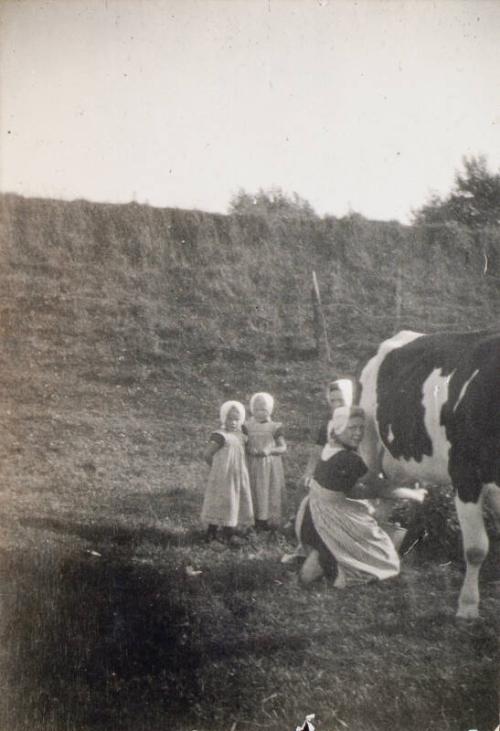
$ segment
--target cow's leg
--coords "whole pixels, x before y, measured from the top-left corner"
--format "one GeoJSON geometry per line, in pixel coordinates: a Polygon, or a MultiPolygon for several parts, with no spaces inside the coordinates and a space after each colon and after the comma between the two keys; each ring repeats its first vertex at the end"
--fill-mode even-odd
{"type": "Polygon", "coordinates": [[[497,531],[500,532],[500,487],[493,483],[489,483],[484,487],[485,495],[485,504],[490,508],[492,516],[494,520],[497,531]]]}
{"type": "Polygon", "coordinates": [[[479,615],[479,571],[488,551],[489,544],[484,522],[482,507],[482,494],[476,502],[463,502],[458,495],[455,499],[455,503],[462,534],[464,555],[466,563],[466,572],[459,598],[457,617],[465,619],[476,619],[479,615]]]}

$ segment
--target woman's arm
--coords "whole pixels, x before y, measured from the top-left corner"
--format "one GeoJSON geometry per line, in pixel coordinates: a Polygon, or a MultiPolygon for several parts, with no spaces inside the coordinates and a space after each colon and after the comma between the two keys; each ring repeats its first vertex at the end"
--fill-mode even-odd
{"type": "Polygon", "coordinates": [[[396,488],[388,488],[380,497],[391,500],[405,499],[420,503],[424,501],[427,496],[428,492],[425,488],[412,488],[398,487],[396,488]]]}
{"type": "Polygon", "coordinates": [[[376,498],[391,500],[406,499],[421,503],[427,495],[427,490],[420,488],[393,487],[387,479],[375,473],[368,472],[361,478],[352,489],[349,496],[358,499],[378,499],[376,498]]]}

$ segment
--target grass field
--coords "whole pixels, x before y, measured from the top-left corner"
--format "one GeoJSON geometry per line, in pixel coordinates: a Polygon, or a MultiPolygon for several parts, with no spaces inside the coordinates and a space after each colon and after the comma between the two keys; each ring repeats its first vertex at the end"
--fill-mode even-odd
{"type": "Polygon", "coordinates": [[[223,400],[236,397],[245,402],[255,390],[269,390],[277,398],[277,417],[284,422],[289,450],[285,460],[289,517],[303,495],[297,485],[324,410],[323,385],[333,372],[355,372],[372,347],[397,326],[436,331],[445,326],[469,329],[498,321],[498,231],[483,232],[482,238],[446,227],[418,229],[355,219],[286,223],[131,205],[119,206],[0,197],[0,528],[0,731],[292,731],[314,712],[317,731],[493,731],[498,722],[499,650],[499,547],[497,538],[481,576],[481,621],[459,626],[454,618],[463,569],[449,497],[441,495],[423,507],[421,518],[429,537],[406,557],[398,579],[341,593],[325,582],[306,592],[298,587],[295,573],[280,563],[281,555],[293,546],[290,529],[271,542],[258,538],[238,548],[215,549],[203,543],[199,517],[207,468],[200,457],[223,400]],[[327,365],[315,349],[308,291],[313,267],[319,275],[333,362],[327,365]],[[488,273],[483,272],[483,250],[490,252],[488,273]]]}
{"type": "Polygon", "coordinates": [[[310,713],[316,714],[315,727],[326,730],[493,731],[498,719],[499,582],[482,582],[482,620],[467,626],[457,626],[454,616],[462,574],[461,564],[414,551],[405,559],[402,575],[395,580],[340,593],[325,582],[307,592],[298,587],[295,573],[278,562],[283,551],[291,549],[290,530],[272,541],[259,537],[241,547],[219,549],[205,545],[198,520],[206,468],[199,456],[225,393],[243,398],[262,385],[279,395],[279,415],[287,425],[289,452],[286,461],[290,515],[303,493],[295,486],[322,409],[321,385],[328,369],[315,363],[234,365],[217,362],[194,367],[186,363],[170,381],[158,367],[139,371],[122,362],[92,378],[87,364],[10,372],[12,398],[4,393],[2,413],[1,664],[3,683],[0,722],[2,731],[85,731],[208,730],[294,729],[310,713]]]}

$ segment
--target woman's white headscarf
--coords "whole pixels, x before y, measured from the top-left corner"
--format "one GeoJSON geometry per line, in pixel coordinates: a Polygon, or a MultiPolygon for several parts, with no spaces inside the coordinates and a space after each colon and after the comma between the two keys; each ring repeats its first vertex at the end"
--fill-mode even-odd
{"type": "Polygon", "coordinates": [[[351,409],[349,406],[340,406],[342,407],[337,407],[333,413],[332,418],[328,423],[327,432],[329,438],[332,431],[333,431],[335,435],[341,434],[345,429],[349,421],[351,409]]]}
{"type": "Polygon", "coordinates": [[[346,428],[349,422],[350,416],[359,416],[364,418],[365,414],[364,410],[360,407],[343,406],[335,409],[333,413],[332,418],[328,423],[327,432],[329,438],[332,431],[336,435],[341,434],[346,428]]]}
{"type": "Polygon", "coordinates": [[[345,406],[352,406],[354,399],[354,385],[352,380],[348,378],[339,378],[332,381],[328,384],[327,389],[327,400],[329,397],[330,391],[333,385],[340,392],[343,398],[345,406]]]}
{"type": "Polygon", "coordinates": [[[274,398],[268,393],[264,392],[260,392],[253,395],[250,400],[250,410],[253,415],[254,409],[255,401],[260,399],[265,403],[270,415],[272,413],[274,406],[274,398]]]}
{"type": "Polygon", "coordinates": [[[339,446],[333,446],[330,441],[332,431],[335,436],[342,434],[342,433],[346,428],[352,416],[359,416],[364,418],[365,414],[364,410],[362,408],[355,406],[343,406],[335,409],[333,413],[332,418],[328,423],[327,430],[327,442],[324,446],[320,457],[324,460],[329,459],[338,450],[339,446]]]}
{"type": "Polygon", "coordinates": [[[223,403],[220,409],[220,417],[221,425],[225,426],[227,416],[229,412],[233,408],[237,410],[240,416],[240,422],[243,423],[245,419],[246,415],[245,408],[243,404],[237,401],[232,400],[223,403]]]}

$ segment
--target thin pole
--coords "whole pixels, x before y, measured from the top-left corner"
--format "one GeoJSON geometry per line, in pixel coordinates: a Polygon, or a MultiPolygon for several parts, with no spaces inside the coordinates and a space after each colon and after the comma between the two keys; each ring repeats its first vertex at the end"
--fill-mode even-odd
{"type": "Polygon", "coordinates": [[[318,353],[322,352],[320,346],[321,338],[321,332],[324,338],[325,352],[327,362],[331,363],[331,357],[326,325],[326,321],[324,315],[321,304],[321,300],[317,277],[315,270],[312,273],[312,300],[314,324],[315,335],[318,353]]]}

